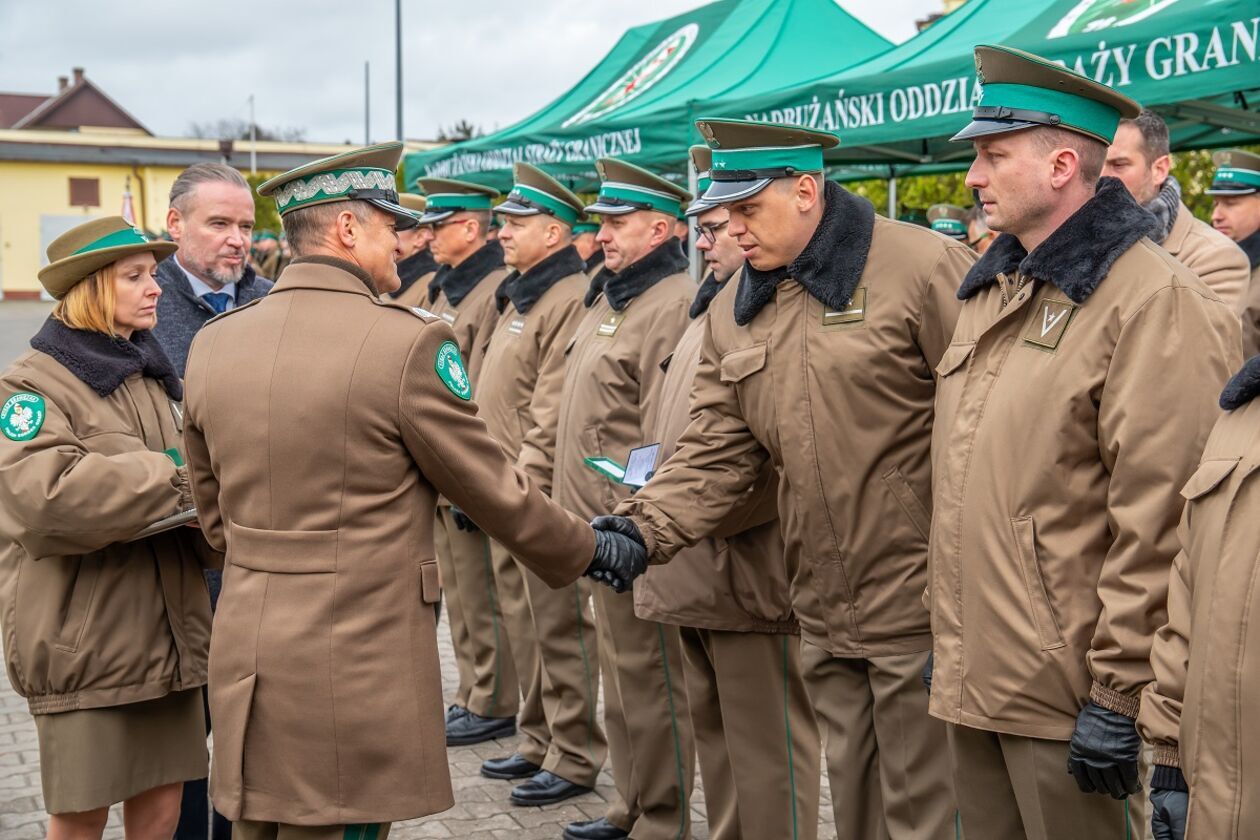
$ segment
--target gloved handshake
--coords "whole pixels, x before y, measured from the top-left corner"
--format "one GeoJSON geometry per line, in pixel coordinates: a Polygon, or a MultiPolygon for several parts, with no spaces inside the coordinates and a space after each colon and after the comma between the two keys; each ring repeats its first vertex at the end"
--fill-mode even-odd
{"type": "Polygon", "coordinates": [[[591,521],[595,534],[596,542],[594,558],[584,574],[609,586],[618,594],[630,589],[634,579],[643,573],[647,566],[646,545],[638,529],[630,519],[617,516],[600,516],[591,521]]]}

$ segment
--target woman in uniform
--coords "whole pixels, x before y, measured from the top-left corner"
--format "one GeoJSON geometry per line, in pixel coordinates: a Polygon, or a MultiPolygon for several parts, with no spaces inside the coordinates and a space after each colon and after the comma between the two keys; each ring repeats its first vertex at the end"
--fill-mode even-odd
{"type": "Polygon", "coordinates": [[[9,680],[29,704],[38,732],[42,780],[51,840],[101,837],[110,805],[122,802],[127,837],[170,838],[177,823],[182,782],[205,777],[208,763],[201,686],[205,683],[210,617],[202,564],[216,559],[195,527],[182,526],[136,539],[149,525],[192,508],[188,478],[181,453],[182,384],[152,334],[160,289],[154,278],[156,263],[177,249],[173,243],[150,241],[119,216],[85,223],[58,237],[48,248],[50,263],[39,274],[40,283],[59,303],[31,342],[32,348],[0,375],[0,621],[9,680]]]}

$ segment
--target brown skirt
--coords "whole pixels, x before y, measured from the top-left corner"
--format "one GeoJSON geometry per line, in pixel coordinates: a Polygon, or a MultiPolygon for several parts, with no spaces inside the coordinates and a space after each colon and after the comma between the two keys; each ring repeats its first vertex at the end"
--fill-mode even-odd
{"type": "Polygon", "coordinates": [[[110,806],[157,787],[206,777],[208,766],[207,736],[201,688],[172,693],[157,699],[126,705],[35,716],[40,750],[41,777],[46,811],[50,814],[76,813],[110,806]]]}

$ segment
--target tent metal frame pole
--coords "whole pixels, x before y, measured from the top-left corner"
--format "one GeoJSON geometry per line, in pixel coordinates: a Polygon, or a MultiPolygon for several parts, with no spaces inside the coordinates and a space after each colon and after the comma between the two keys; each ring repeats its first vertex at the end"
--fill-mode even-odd
{"type": "Polygon", "coordinates": [[[888,191],[888,218],[892,220],[897,220],[897,180],[894,167],[889,166],[888,191]]]}
{"type": "MultiPolygon", "coordinates": [[[[687,226],[688,230],[687,237],[688,241],[689,269],[692,278],[698,283],[702,278],[700,277],[701,263],[697,246],[697,238],[694,225],[688,220],[687,226]]],[[[698,183],[698,175],[688,156],[686,167],[688,174],[688,188],[693,197],[697,197],[698,183]]]]}

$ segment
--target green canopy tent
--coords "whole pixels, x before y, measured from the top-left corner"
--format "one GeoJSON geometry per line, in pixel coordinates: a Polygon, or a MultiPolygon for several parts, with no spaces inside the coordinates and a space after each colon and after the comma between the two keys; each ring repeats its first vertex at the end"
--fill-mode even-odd
{"type": "Polygon", "coordinates": [[[701,98],[724,99],[740,114],[743,100],[822,73],[833,74],[889,48],[890,43],[848,14],[832,0],[720,0],[679,16],[629,29],[604,59],[571,89],[537,113],[495,134],[433,150],[408,154],[403,165],[407,185],[419,177],[458,177],[505,189],[510,187],[513,162],[524,161],[539,165],[584,191],[593,188],[595,159],[616,156],[650,169],[686,179],[687,147],[701,140],[693,125],[692,101],[701,98]]]}
{"type": "Polygon", "coordinates": [[[840,74],[827,74],[739,103],[719,98],[696,103],[697,112],[725,114],[735,107],[747,118],[796,123],[837,132],[842,143],[828,154],[829,163],[858,167],[876,178],[964,167],[973,155],[970,144],[949,143],[949,137],[966,123],[979,94],[971,51],[976,44],[1006,44],[1040,54],[1117,89],[1163,114],[1170,124],[1174,149],[1200,148],[1256,142],[1260,130],[1260,7],[1255,0],[1057,0],[1047,3],[1017,3],[1006,0],[972,0],[904,43],[840,74]]]}

